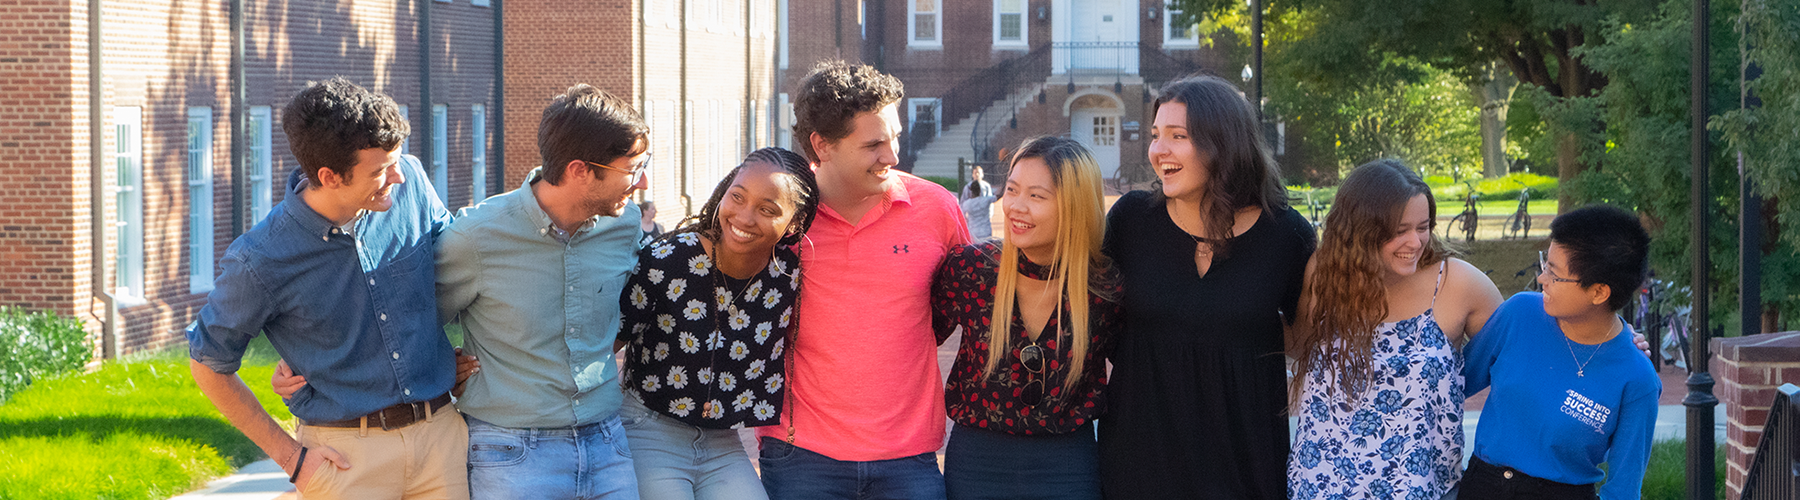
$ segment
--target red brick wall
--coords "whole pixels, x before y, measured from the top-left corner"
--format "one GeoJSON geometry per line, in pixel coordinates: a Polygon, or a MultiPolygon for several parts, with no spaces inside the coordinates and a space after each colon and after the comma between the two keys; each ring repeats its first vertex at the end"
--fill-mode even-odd
{"type": "MultiPolygon", "coordinates": [[[[126,353],[179,344],[181,330],[206,299],[189,291],[186,123],[188,107],[211,107],[213,114],[213,256],[221,257],[234,234],[231,152],[228,3],[217,1],[107,2],[103,26],[105,152],[117,145],[111,114],[118,107],[139,107],[142,112],[144,264],[142,297],[122,304],[121,345],[126,353]]],[[[0,80],[11,89],[42,89],[35,93],[9,92],[0,97],[0,163],[10,166],[0,177],[0,268],[0,304],[78,314],[93,321],[88,197],[87,32],[84,2],[30,2],[0,7],[0,80]]],[[[430,107],[419,100],[415,3],[373,4],[282,2],[247,2],[247,105],[272,107],[273,200],[278,204],[286,171],[296,167],[279,126],[280,109],[307,81],[341,75],[410,105],[418,129],[425,126],[430,107]]],[[[469,203],[469,104],[492,102],[492,10],[463,1],[432,3],[439,49],[434,64],[434,101],[448,104],[452,207],[469,203]]],[[[119,243],[110,230],[104,243],[109,284],[119,243]]],[[[106,197],[108,221],[119,220],[110,190],[106,197]]],[[[111,168],[105,174],[108,185],[116,182],[111,168]]],[[[428,146],[415,139],[414,150],[428,146]]]]}
{"type": "MultiPolygon", "coordinates": [[[[84,236],[89,230],[89,200],[85,68],[76,67],[77,47],[72,25],[85,26],[86,13],[70,2],[27,0],[0,4],[0,59],[0,88],[9,89],[0,95],[0,164],[7,167],[0,171],[0,305],[52,310],[63,315],[83,314],[91,283],[83,271],[89,266],[91,246],[84,236]]],[[[82,39],[80,57],[85,60],[85,43],[82,39]]]]}
{"type": "Polygon", "coordinates": [[[1784,332],[1741,337],[1712,339],[1710,350],[1716,354],[1710,364],[1710,372],[1716,377],[1717,385],[1715,391],[1721,405],[1726,406],[1727,426],[1726,456],[1727,498],[1738,498],[1742,490],[1751,460],[1761,439],[1763,426],[1776,395],[1776,388],[1785,383],[1800,383],[1800,332],[1784,332]]]}
{"type": "Polygon", "coordinates": [[[551,98],[577,83],[587,83],[629,100],[636,101],[634,70],[638,1],[612,1],[573,8],[569,3],[544,0],[504,0],[506,119],[507,135],[505,184],[509,190],[522,182],[526,173],[541,163],[536,137],[542,110],[551,98]]]}

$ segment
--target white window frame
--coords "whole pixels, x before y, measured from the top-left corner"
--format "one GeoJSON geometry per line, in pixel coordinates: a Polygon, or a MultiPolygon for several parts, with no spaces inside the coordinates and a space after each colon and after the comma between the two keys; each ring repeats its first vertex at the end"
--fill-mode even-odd
{"type": "Polygon", "coordinates": [[[934,138],[943,132],[942,112],[943,108],[940,98],[930,97],[919,97],[915,98],[907,98],[907,113],[908,117],[907,128],[909,133],[918,126],[918,105],[934,105],[933,111],[934,129],[934,138]]]}
{"type": "Polygon", "coordinates": [[[1171,2],[1165,1],[1162,26],[1163,30],[1163,43],[1164,47],[1195,48],[1199,46],[1198,23],[1190,27],[1189,37],[1177,38],[1173,37],[1175,30],[1174,23],[1178,13],[1184,12],[1171,2]]]}
{"type": "Polygon", "coordinates": [[[213,288],[213,259],[214,241],[213,214],[213,109],[209,107],[190,107],[187,111],[186,178],[188,187],[189,221],[189,276],[190,294],[209,293],[213,288]]]}
{"type": "MultiPolygon", "coordinates": [[[[417,133],[415,129],[402,140],[400,147],[400,154],[411,154],[411,150],[410,146],[412,137],[417,133]]],[[[409,131],[412,121],[410,115],[409,105],[401,104],[398,107],[399,113],[402,117],[409,125],[409,131]]]]}
{"type": "Polygon", "coordinates": [[[1028,20],[1029,0],[993,0],[993,24],[992,29],[994,46],[1002,48],[1023,48],[1028,47],[1029,37],[1029,24],[1028,20]],[[1002,20],[1005,15],[1017,15],[1019,20],[1019,35],[1017,39],[1006,39],[1002,37],[1002,20]],[[1006,12],[1003,5],[1010,2],[1016,3],[1019,10],[1015,12],[1006,12]]]}
{"type": "Polygon", "coordinates": [[[471,108],[471,130],[472,150],[471,173],[471,198],[470,205],[474,205],[487,198],[487,162],[486,113],[484,104],[473,104],[471,108]]]}
{"type": "Polygon", "coordinates": [[[788,8],[788,4],[789,0],[777,0],[778,5],[777,9],[779,37],[780,42],[778,50],[778,67],[785,70],[789,68],[789,50],[790,38],[788,8]]]}
{"type": "Polygon", "coordinates": [[[908,13],[907,20],[907,33],[908,47],[926,49],[943,47],[943,34],[942,25],[944,0],[906,0],[908,13]],[[934,37],[930,39],[918,39],[918,22],[921,15],[930,15],[934,37]],[[918,7],[920,2],[931,2],[936,9],[928,11],[919,11],[918,7]]]}
{"type": "Polygon", "coordinates": [[[448,193],[448,117],[447,104],[433,104],[431,124],[433,133],[431,177],[433,186],[441,202],[447,207],[449,206],[448,193]]]}
{"type": "Polygon", "coordinates": [[[779,93],[778,98],[778,112],[776,136],[776,145],[795,152],[802,152],[796,147],[793,127],[795,120],[795,112],[788,93],[779,93]]]}
{"type": "Polygon", "coordinates": [[[115,268],[114,295],[126,304],[144,304],[144,250],[142,116],[142,107],[116,107],[113,111],[115,139],[114,157],[115,181],[112,190],[115,196],[117,251],[114,261],[115,268]]]}
{"type": "Polygon", "coordinates": [[[247,162],[249,169],[247,177],[250,193],[251,225],[261,222],[272,208],[272,110],[270,106],[251,106],[248,114],[250,121],[247,128],[250,142],[247,150],[251,156],[247,162]]]}
{"type": "Polygon", "coordinates": [[[764,109],[759,100],[747,100],[748,109],[743,122],[747,128],[746,132],[742,136],[747,137],[750,148],[755,149],[760,148],[759,137],[759,124],[762,123],[758,114],[759,109],[764,109]]]}
{"type": "Polygon", "coordinates": [[[724,167],[726,160],[724,154],[725,148],[722,142],[720,104],[720,100],[708,100],[709,109],[708,120],[710,127],[707,139],[708,150],[711,158],[708,170],[711,174],[708,179],[714,183],[723,178],[724,167]]]}

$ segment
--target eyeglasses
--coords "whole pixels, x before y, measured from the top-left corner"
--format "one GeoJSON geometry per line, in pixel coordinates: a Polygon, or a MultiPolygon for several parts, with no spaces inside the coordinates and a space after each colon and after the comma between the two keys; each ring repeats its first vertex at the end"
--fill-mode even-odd
{"type": "Polygon", "coordinates": [[[1029,380],[1020,394],[1020,401],[1029,406],[1035,406],[1042,403],[1045,395],[1043,375],[1046,355],[1045,349],[1034,343],[1021,348],[1016,355],[1020,363],[1028,373],[1029,380]],[[1036,385],[1036,391],[1032,390],[1032,385],[1036,385]]]}
{"type": "Polygon", "coordinates": [[[619,168],[603,164],[585,160],[581,160],[592,168],[599,168],[628,174],[627,185],[635,185],[639,183],[645,175],[653,159],[653,155],[646,155],[646,159],[634,168],[629,170],[619,168]]]}
{"type": "Polygon", "coordinates": [[[1547,261],[1547,254],[1543,251],[1538,251],[1539,261],[1540,273],[1554,282],[1575,283],[1580,283],[1579,279],[1569,279],[1560,277],[1553,271],[1549,267],[1547,261]]]}

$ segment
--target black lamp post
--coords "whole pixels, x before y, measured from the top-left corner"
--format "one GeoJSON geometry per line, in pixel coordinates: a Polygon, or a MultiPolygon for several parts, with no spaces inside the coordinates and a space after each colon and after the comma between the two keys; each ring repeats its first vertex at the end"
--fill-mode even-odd
{"type": "Polygon", "coordinates": [[[1712,392],[1714,380],[1708,372],[1710,332],[1708,296],[1710,292],[1707,213],[1711,206],[1708,185],[1707,161],[1708,157],[1707,108],[1709,0],[1694,0],[1692,14],[1691,75],[1691,149],[1692,177],[1691,199],[1692,235],[1692,337],[1688,381],[1689,392],[1682,402],[1687,408],[1687,474],[1688,496],[1691,500],[1714,499],[1715,469],[1714,407],[1719,402],[1712,392]]]}

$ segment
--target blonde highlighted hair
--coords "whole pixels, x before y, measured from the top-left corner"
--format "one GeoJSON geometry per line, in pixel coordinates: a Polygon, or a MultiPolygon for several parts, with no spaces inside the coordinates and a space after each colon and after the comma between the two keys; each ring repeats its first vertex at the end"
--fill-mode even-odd
{"type": "MultiPolygon", "coordinates": [[[[1091,153],[1078,142],[1065,138],[1041,136],[1025,140],[1008,164],[1015,168],[1021,159],[1037,158],[1047,164],[1055,189],[1055,202],[1058,225],[1051,262],[1046,267],[1051,288],[1067,299],[1069,321],[1054,334],[1060,336],[1063,330],[1069,331],[1069,371],[1063,382],[1064,393],[1074,389],[1083,372],[1092,333],[1089,329],[1090,294],[1107,293],[1093,278],[1110,267],[1110,261],[1100,251],[1104,233],[1104,204],[1099,167],[1091,153]]],[[[1010,356],[1012,337],[1010,332],[1019,277],[1018,266],[1019,251],[1010,237],[1005,237],[998,257],[998,268],[988,342],[988,358],[983,375],[992,377],[1002,359],[1010,356]]],[[[1052,314],[1062,317],[1063,301],[1059,300],[1052,314]]]]}

